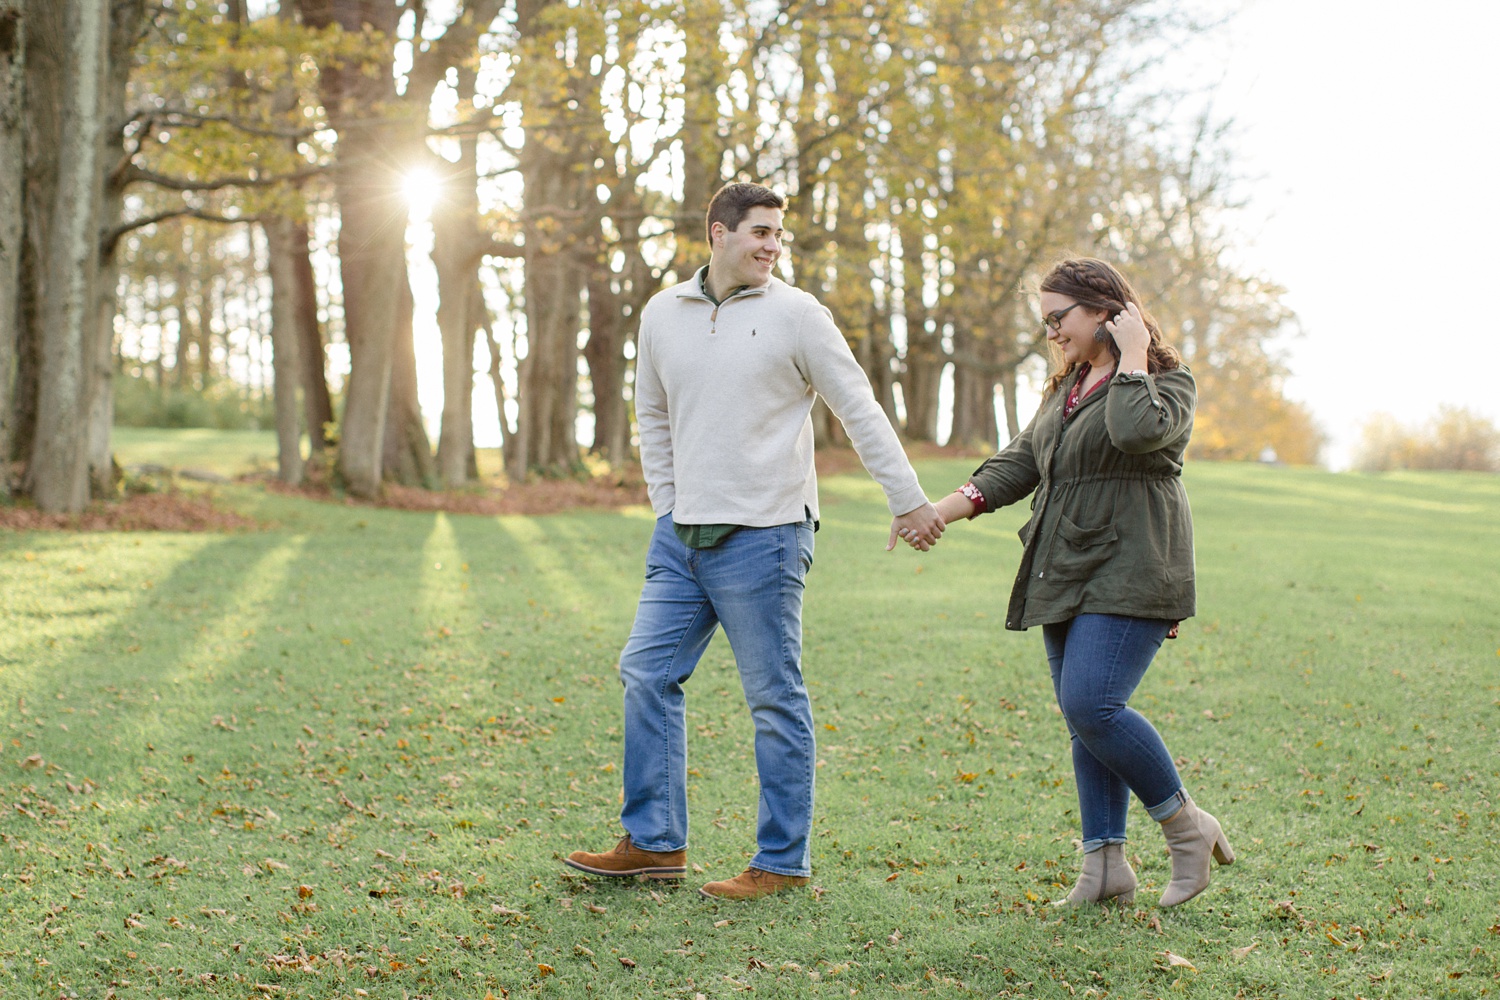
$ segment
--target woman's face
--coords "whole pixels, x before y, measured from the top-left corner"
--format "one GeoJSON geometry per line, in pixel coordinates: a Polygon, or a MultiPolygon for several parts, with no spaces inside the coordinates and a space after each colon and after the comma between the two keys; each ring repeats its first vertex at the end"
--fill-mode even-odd
{"type": "Polygon", "coordinates": [[[1074,299],[1060,293],[1041,291],[1039,302],[1047,328],[1047,339],[1058,346],[1067,364],[1088,362],[1093,367],[1109,366],[1112,362],[1107,340],[1101,343],[1095,339],[1095,332],[1108,315],[1105,311],[1078,304],[1074,299]]]}

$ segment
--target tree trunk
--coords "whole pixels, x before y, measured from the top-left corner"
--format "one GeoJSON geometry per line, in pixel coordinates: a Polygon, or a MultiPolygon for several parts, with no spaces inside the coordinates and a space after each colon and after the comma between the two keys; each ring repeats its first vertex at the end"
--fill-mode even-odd
{"type": "Polygon", "coordinates": [[[105,67],[99,98],[99,129],[95,137],[100,169],[100,216],[96,225],[99,265],[93,302],[91,355],[93,371],[88,383],[87,463],[91,491],[95,497],[113,496],[121,474],[112,454],[112,433],[115,409],[114,380],[115,368],[114,323],[118,305],[119,268],[113,247],[103,249],[99,234],[114,227],[124,212],[124,182],[110,167],[122,156],[122,125],[126,117],[125,106],[133,52],[144,13],[144,0],[115,0],[111,3],[105,67]]]}
{"type": "Polygon", "coordinates": [[[14,391],[18,362],[21,288],[20,281],[25,151],[25,25],[22,15],[22,0],[0,0],[0,502],[11,496],[12,436],[15,428],[14,391]]]}
{"type": "MultiPolygon", "coordinates": [[[[111,254],[100,261],[91,323],[92,329],[89,350],[92,367],[86,438],[87,467],[90,493],[95,499],[115,496],[121,475],[112,453],[112,436],[115,408],[114,382],[115,370],[114,322],[118,304],[119,267],[111,254]]],[[[106,198],[104,219],[113,220],[120,218],[121,200],[106,198]]]]}
{"type": "MultiPolygon", "coordinates": [[[[401,192],[401,153],[406,148],[408,128],[385,117],[396,105],[390,52],[366,63],[329,63],[321,67],[320,84],[329,119],[338,136],[337,163],[332,175],[340,219],[338,243],[344,302],[345,335],[350,351],[350,373],[346,383],[338,468],[347,489],[357,497],[377,496],[381,481],[386,418],[401,300],[406,283],[405,240],[407,212],[401,192]]],[[[395,4],[374,4],[356,0],[299,0],[305,25],[324,29],[335,23],[349,33],[375,29],[394,39],[400,10],[395,4]]]]}
{"type": "Polygon", "coordinates": [[[431,487],[435,478],[435,466],[420,407],[413,336],[413,301],[409,282],[403,274],[401,282],[388,408],[383,445],[383,477],[406,485],[431,487]]]}
{"type": "MultiPolygon", "coordinates": [[[[526,306],[528,355],[519,363],[518,417],[516,438],[508,458],[508,470],[513,479],[521,479],[532,469],[555,475],[565,475],[576,469],[579,459],[576,435],[579,321],[581,317],[580,275],[565,255],[544,246],[541,231],[528,232],[526,246],[526,306]]],[[[528,199],[534,186],[527,184],[528,199]]]]}
{"type": "MultiPolygon", "coordinates": [[[[8,454],[3,458],[25,469],[29,467],[35,441],[41,362],[40,323],[38,318],[39,304],[37,281],[41,269],[38,260],[40,248],[30,226],[23,222],[20,269],[18,315],[15,331],[16,345],[16,373],[10,410],[12,421],[8,454]]],[[[28,214],[35,209],[30,203],[34,184],[28,176],[25,183],[28,214]]]]}
{"type": "Polygon", "coordinates": [[[444,399],[437,460],[442,485],[446,488],[460,487],[469,481],[474,458],[473,429],[474,343],[481,316],[474,312],[476,293],[480,292],[477,267],[487,240],[478,228],[479,208],[477,193],[477,142],[471,138],[461,140],[461,155],[456,166],[445,163],[444,191],[432,215],[434,234],[432,257],[438,279],[439,299],[437,318],[442,343],[444,399]]]}
{"type": "Polygon", "coordinates": [[[38,507],[45,512],[77,512],[89,499],[87,418],[90,406],[99,254],[101,175],[98,153],[108,33],[107,11],[89,0],[29,4],[28,92],[32,150],[27,174],[37,187],[28,191],[28,224],[36,224],[28,238],[38,241],[38,314],[41,348],[35,436],[26,484],[38,507]]]}
{"type": "MultiPolygon", "coordinates": [[[[198,290],[197,325],[198,371],[199,375],[197,389],[206,392],[217,377],[213,365],[213,340],[216,315],[220,316],[218,291],[223,279],[211,273],[206,280],[199,281],[198,290]]],[[[222,260],[215,260],[215,265],[222,265],[222,260]]]]}
{"type": "Polygon", "coordinates": [[[561,6],[557,0],[529,0],[517,4],[517,29],[524,45],[516,78],[529,86],[567,95],[565,100],[586,111],[569,116],[554,109],[564,101],[535,102],[522,113],[526,140],[518,161],[524,187],[524,289],[527,355],[518,366],[518,428],[507,459],[507,472],[517,481],[534,469],[546,475],[566,475],[577,469],[580,458],[577,437],[579,337],[582,317],[584,234],[598,220],[580,221],[598,202],[590,182],[595,154],[591,125],[598,114],[595,87],[580,70],[558,63],[554,48],[565,36],[544,14],[561,6]]]}
{"type": "Polygon", "coordinates": [[[936,438],[942,369],[947,359],[943,352],[937,320],[931,314],[922,298],[925,280],[921,250],[922,238],[921,232],[904,226],[901,232],[904,279],[904,316],[906,323],[906,348],[903,367],[899,378],[906,412],[906,436],[908,440],[933,442],[936,438]],[[934,329],[927,329],[930,320],[934,329]]]}
{"type": "Polygon", "coordinates": [[[1008,437],[1007,441],[1014,439],[1021,431],[1018,415],[1018,405],[1016,396],[1017,380],[1017,374],[1016,367],[1008,367],[999,374],[998,381],[1002,394],[1002,400],[1008,437]]]}
{"type": "Polygon", "coordinates": [[[329,435],[334,419],[331,397],[327,382],[324,343],[318,317],[317,289],[309,245],[309,232],[305,222],[292,222],[293,238],[289,248],[294,281],[296,330],[299,344],[300,373],[310,450],[320,454],[331,443],[329,435]]]}
{"type": "Polygon", "coordinates": [[[194,282],[189,266],[193,251],[193,235],[190,226],[183,226],[181,251],[178,261],[173,299],[178,322],[176,343],[174,347],[173,383],[178,390],[185,390],[191,388],[191,376],[188,370],[190,347],[194,339],[193,331],[195,327],[189,312],[189,302],[194,282]]]}
{"type": "Polygon", "coordinates": [[[963,365],[956,365],[954,375],[953,425],[948,444],[980,451],[994,451],[997,440],[997,430],[994,401],[994,381],[992,377],[963,365]]]}
{"type": "Polygon", "coordinates": [[[612,274],[607,267],[602,264],[591,273],[588,282],[589,336],[584,348],[593,396],[594,433],[591,451],[614,466],[623,465],[629,456],[629,420],[624,393],[626,366],[624,350],[627,335],[621,297],[611,289],[612,274]]]}
{"type": "Polygon", "coordinates": [[[489,347],[489,371],[498,418],[502,458],[508,463],[513,443],[506,412],[508,398],[501,370],[503,357],[499,340],[494,331],[494,321],[484,302],[482,290],[476,286],[475,291],[476,301],[475,310],[483,316],[483,326],[489,347]]]}
{"type": "Polygon", "coordinates": [[[339,250],[343,291],[346,339],[350,350],[350,372],[346,385],[338,466],[348,489],[356,496],[371,498],[378,493],[382,470],[382,451],[401,300],[401,288],[405,286],[404,233],[406,217],[394,169],[386,160],[387,144],[362,125],[340,130],[336,188],[340,211],[339,250]]]}
{"type": "Polygon", "coordinates": [[[937,332],[928,330],[929,314],[924,306],[909,296],[906,303],[907,343],[903,369],[900,379],[906,411],[906,436],[908,440],[932,442],[936,439],[942,369],[946,361],[937,332]]]}
{"type": "MultiPolygon", "coordinates": [[[[278,446],[278,478],[294,486],[302,481],[304,468],[300,447],[300,415],[297,396],[302,365],[298,310],[299,300],[297,261],[299,250],[297,224],[286,216],[273,216],[263,222],[268,244],[268,268],[272,289],[271,339],[272,343],[275,417],[278,446]]],[[[307,251],[304,238],[300,245],[302,254],[307,251]]]]}

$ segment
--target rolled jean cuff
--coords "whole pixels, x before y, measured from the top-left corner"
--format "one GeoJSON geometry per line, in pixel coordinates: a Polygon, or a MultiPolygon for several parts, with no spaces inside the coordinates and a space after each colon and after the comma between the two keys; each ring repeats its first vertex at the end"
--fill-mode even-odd
{"type": "Polygon", "coordinates": [[[1110,845],[1122,845],[1128,842],[1127,838],[1121,837],[1106,837],[1093,839],[1082,841],[1082,854],[1092,853],[1110,845]]]}
{"type": "Polygon", "coordinates": [[[632,846],[638,849],[654,853],[669,853],[687,849],[686,842],[673,846],[669,846],[673,842],[665,836],[655,840],[655,844],[649,843],[644,839],[639,837],[633,832],[626,828],[626,832],[630,837],[632,846]]]}
{"type": "Polygon", "coordinates": [[[1174,815],[1189,801],[1189,797],[1184,788],[1179,788],[1171,797],[1156,805],[1147,807],[1148,815],[1154,820],[1160,823],[1165,821],[1174,815]]]}
{"type": "Polygon", "coordinates": [[[797,870],[789,870],[782,868],[765,864],[754,858],[750,863],[750,867],[763,871],[778,875],[790,877],[810,877],[811,873],[810,869],[804,868],[797,870]]]}

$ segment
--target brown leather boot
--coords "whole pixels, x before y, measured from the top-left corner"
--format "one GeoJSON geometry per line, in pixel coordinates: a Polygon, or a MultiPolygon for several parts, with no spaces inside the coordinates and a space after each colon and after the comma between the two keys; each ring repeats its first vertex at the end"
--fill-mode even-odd
{"type": "Polygon", "coordinates": [[[1052,906],[1075,906],[1087,903],[1103,903],[1115,899],[1123,906],[1133,902],[1137,885],[1136,875],[1126,859],[1122,844],[1106,844],[1100,849],[1084,854],[1080,875],[1066,898],[1053,902],[1052,906]]]}
{"type": "Polygon", "coordinates": [[[788,889],[806,885],[810,879],[805,876],[789,876],[763,871],[752,867],[732,879],[708,883],[700,888],[700,893],[709,898],[725,900],[752,900],[788,889]]]}
{"type": "Polygon", "coordinates": [[[634,847],[627,833],[612,851],[601,853],[574,851],[563,862],[576,869],[594,875],[613,877],[645,876],[654,879],[679,879],[685,874],[685,850],[666,852],[653,852],[634,847]]]}
{"type": "Polygon", "coordinates": [[[1161,824],[1171,857],[1172,877],[1160,900],[1160,906],[1171,907],[1187,901],[1206,889],[1210,880],[1210,856],[1222,865],[1232,864],[1236,859],[1217,819],[1199,808],[1189,797],[1183,807],[1161,824]]]}

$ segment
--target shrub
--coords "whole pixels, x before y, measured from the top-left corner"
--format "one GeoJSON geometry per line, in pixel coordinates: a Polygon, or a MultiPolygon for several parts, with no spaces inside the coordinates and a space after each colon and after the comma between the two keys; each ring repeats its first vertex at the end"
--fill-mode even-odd
{"type": "Polygon", "coordinates": [[[121,426],[167,428],[204,428],[228,430],[256,430],[274,425],[274,404],[272,399],[256,399],[249,396],[243,387],[228,381],[217,382],[203,391],[158,386],[144,378],[118,373],[115,377],[115,423],[121,426]]]}

